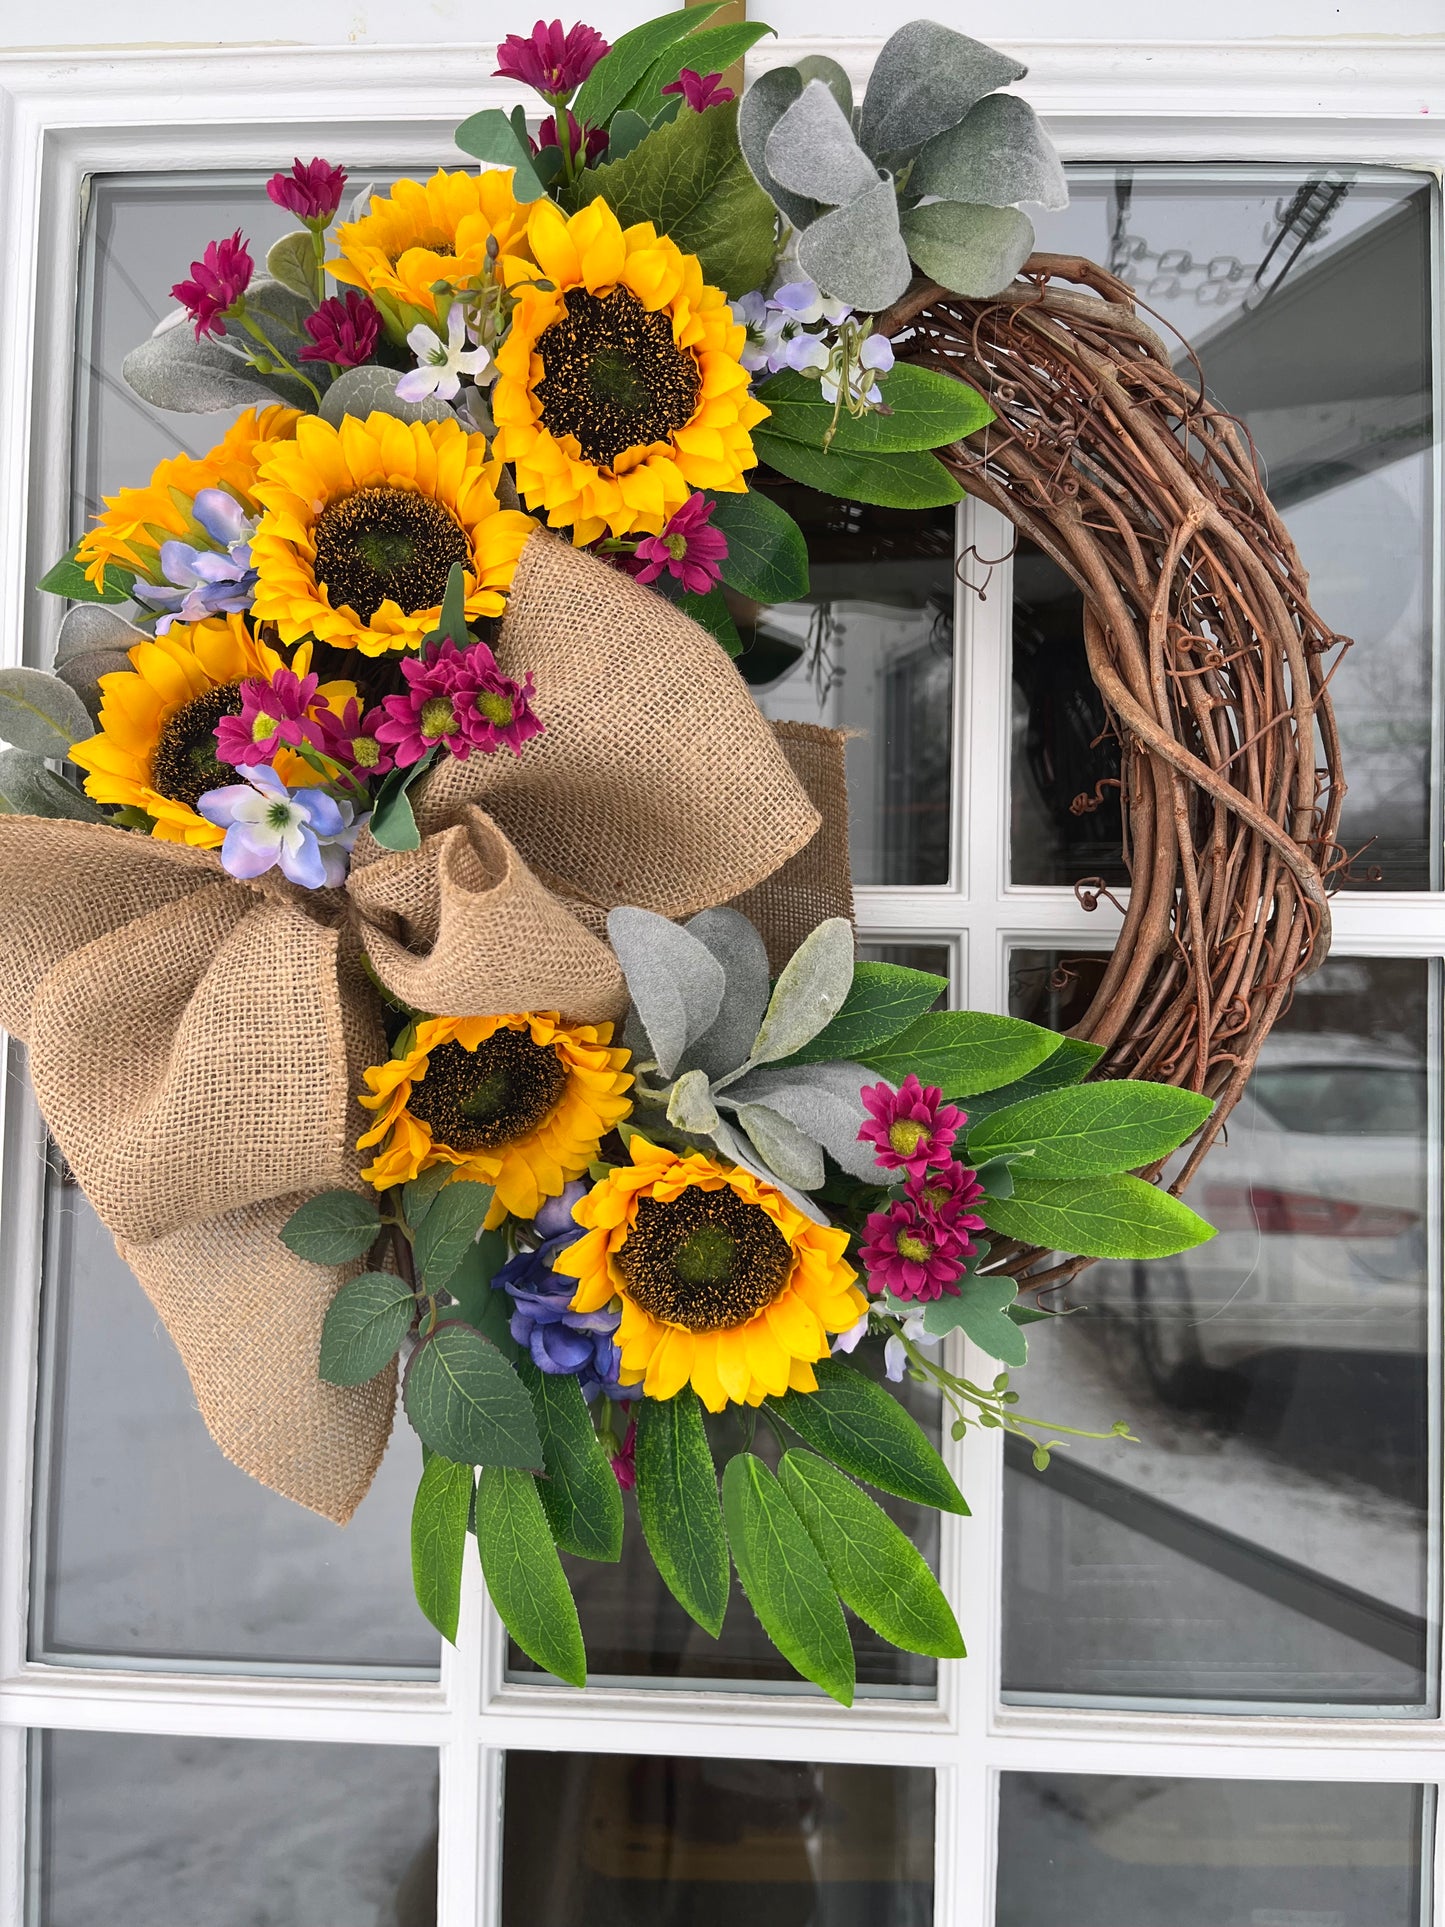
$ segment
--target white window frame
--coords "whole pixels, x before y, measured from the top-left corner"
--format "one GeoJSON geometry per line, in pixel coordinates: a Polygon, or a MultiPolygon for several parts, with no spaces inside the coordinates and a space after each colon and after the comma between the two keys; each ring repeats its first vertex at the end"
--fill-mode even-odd
{"type": "MultiPolygon", "coordinates": [[[[502,1759],[507,1748],[892,1763],[937,1770],[937,1927],[991,1927],[999,1774],[1026,1771],[1436,1784],[1445,1779],[1441,1719],[1312,1719],[1006,1707],[999,1701],[1001,1457],[998,1435],[974,1433],[952,1455],[974,1516],[943,1522],[943,1578],[967,1632],[971,1659],[943,1664],[937,1703],[867,1700],[850,1712],[804,1695],[526,1686],[504,1679],[505,1643],[470,1560],[460,1635],[435,1684],[147,1673],[33,1664],[27,1658],[27,1577],[38,1333],[41,1126],[21,1080],[8,1076],[4,1096],[5,1179],[0,1244],[0,1927],[23,1923],[25,1729],[53,1728],[436,1746],[441,1761],[440,1927],[496,1927],[502,1759]]],[[[482,105],[512,106],[516,90],[492,79],[490,48],[439,47],[24,53],[0,60],[0,576],[0,663],[48,660],[60,609],[19,588],[66,546],[77,280],[85,181],[93,173],[272,167],[295,151],[327,150],[351,168],[430,167],[451,153],[456,122],[482,105]]],[[[1068,160],[1373,164],[1445,170],[1445,45],[1319,38],[1276,43],[1018,44],[1027,87],[1068,160]]],[[[960,966],[956,1001],[1002,1009],[1010,943],[1098,947],[1111,941],[1119,919],[1107,903],[1088,916],[1068,891],[1007,884],[1010,570],[996,566],[986,600],[959,590],[954,882],[932,890],[860,889],[861,936],[950,943],[960,966]]],[[[1336,899],[1337,954],[1445,957],[1445,894],[1399,893],[1336,899]]],[[[862,84],[878,42],[768,42],[755,71],[827,46],[862,84]]],[[[1010,536],[993,511],[965,506],[959,552],[1004,555],[1010,536]]],[[[1445,1851],[1435,1838],[1435,1890],[1444,1894],[1445,1851]]]]}

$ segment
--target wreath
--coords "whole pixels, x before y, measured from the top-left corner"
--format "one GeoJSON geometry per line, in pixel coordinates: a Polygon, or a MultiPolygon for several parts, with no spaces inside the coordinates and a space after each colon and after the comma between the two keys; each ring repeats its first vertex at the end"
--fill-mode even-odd
{"type": "Polygon", "coordinates": [[[845,1609],[908,1651],[961,1657],[960,1627],[923,1558],[869,1491],[953,1513],[967,1508],[939,1452],[892,1391],[908,1375],[940,1393],[955,1437],[973,1423],[1036,1436],[1008,1382],[1046,1308],[1018,1297],[1091,1259],[1174,1254],[1212,1235],[1178,1195],[1300,971],[1324,953],[1326,868],[1341,794],[1321,661],[1328,636],[1238,430],[1180,377],[1119,286],[1085,264],[1035,259],[1024,203],[1063,204],[1064,174],[1005,57],[940,25],[914,21],[884,45],[862,106],[827,58],[765,73],[739,102],[721,74],[768,30],[696,7],[605,40],[555,22],[503,42],[497,71],[538,91],[549,115],[474,114],[457,143],[484,164],[345,198],[342,168],[300,158],[265,191],[298,221],[257,267],[241,231],[213,242],[172,291],[180,306],[125,362],[130,387],[160,408],[243,411],[205,456],[176,455],[117,496],[39,586],[68,600],[54,671],[0,671],[0,1018],[22,1040],[50,1133],[174,1338],[220,1450],[273,1489],[344,1524],[370,1485],[400,1402],[423,1447],[411,1540],[418,1603],[450,1639],[470,1537],[501,1619],[537,1665],[580,1686],[587,1655],[562,1556],[618,1560],[629,1492],[663,1583],[715,1637],[736,1575],[765,1632],[799,1673],[849,1704],[855,1669],[845,1609]],[[941,978],[854,957],[841,736],[763,719],[737,670],[734,607],[805,598],[808,553],[796,524],[746,478],[758,467],[851,501],[927,509],[976,493],[1012,515],[1085,589],[1090,664],[1121,742],[1133,888],[1122,940],[1079,1034],[938,1006],[941,978]],[[945,1364],[940,1342],[959,1329],[1002,1370],[980,1385],[945,1364]],[[1182,1177],[1152,1182],[1193,1141],[1182,1177]]]}

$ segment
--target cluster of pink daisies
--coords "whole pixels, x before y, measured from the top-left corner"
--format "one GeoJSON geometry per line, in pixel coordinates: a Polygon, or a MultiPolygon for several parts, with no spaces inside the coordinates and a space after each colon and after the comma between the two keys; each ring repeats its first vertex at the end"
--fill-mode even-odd
{"type": "Polygon", "coordinates": [[[859,1093],[870,1118],[859,1131],[860,1140],[873,1145],[877,1164],[886,1171],[907,1173],[902,1196],[866,1218],[861,1253],[871,1292],[904,1301],[928,1301],[960,1292],[959,1281],[976,1249],[970,1234],[984,1229],[984,1220],[972,1209],[984,1190],[974,1171],[955,1160],[952,1146],[967,1116],[955,1106],[943,1103],[939,1087],[925,1086],[910,1072],[897,1090],[883,1082],[859,1093]]]}

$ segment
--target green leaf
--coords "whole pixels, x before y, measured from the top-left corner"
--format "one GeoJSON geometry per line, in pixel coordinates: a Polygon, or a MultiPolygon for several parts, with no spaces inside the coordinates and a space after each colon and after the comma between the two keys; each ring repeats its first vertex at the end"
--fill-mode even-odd
{"type": "Polygon", "coordinates": [[[492,1280],[509,1255],[505,1234],[500,1230],[485,1232],[464,1251],[458,1266],[447,1283],[446,1290],[456,1300],[460,1316],[474,1328],[483,1332],[507,1355],[512,1345],[509,1328],[513,1300],[504,1290],[493,1286],[492,1280]]]}
{"type": "Polygon", "coordinates": [[[533,166],[526,140],[519,140],[516,130],[508,116],[501,109],[489,108],[472,115],[457,128],[454,138],[460,150],[481,160],[514,169],[513,192],[517,201],[527,203],[541,198],[546,191],[533,166]]]}
{"type": "Polygon", "coordinates": [[[471,1180],[455,1180],[442,1188],[414,1236],[414,1256],[419,1273],[428,1291],[445,1289],[480,1229],[494,1198],[494,1187],[471,1180]]]}
{"type": "Polygon", "coordinates": [[[939,1086],[946,1098],[964,1098],[1018,1079],[1051,1056],[1060,1043],[1057,1034],[1020,1020],[978,1012],[940,1012],[924,1015],[883,1045],[860,1054],[860,1061],[896,1085],[912,1070],[923,1084],[939,1086]]]}
{"type": "Polygon", "coordinates": [[[1212,1112],[1213,1104],[1206,1096],[1164,1085],[1130,1079],[1079,1085],[1032,1097],[994,1112],[968,1132],[968,1161],[1030,1151],[1029,1178],[1089,1177],[1132,1170],[1164,1159],[1198,1129],[1212,1112]]]}
{"type": "Polygon", "coordinates": [[[609,130],[609,141],[606,151],[610,161],[615,162],[631,151],[651,132],[651,121],[630,109],[620,109],[613,117],[609,130]]]}
{"type": "Polygon", "coordinates": [[[856,1477],[892,1495],[944,1511],[967,1515],[969,1510],[949,1471],[919,1426],[894,1396],[852,1367],[832,1358],[814,1365],[819,1390],[811,1394],[792,1391],[768,1401],[771,1408],[813,1448],[856,1477]]]}
{"type": "Polygon", "coordinates": [[[716,1639],[722,1628],[729,1591],[728,1557],[715,1470],[696,1393],[686,1386],[669,1401],[645,1399],[638,1402],[635,1449],[637,1501],[642,1528],[655,1565],[671,1593],[695,1621],[716,1639]]]}
{"type": "Polygon", "coordinates": [[[424,1615],[448,1641],[455,1642],[458,1621],[463,1562],[475,1483],[474,1469],[434,1454],[424,1456],[424,1464],[413,1507],[411,1525],[411,1549],[414,1592],[424,1615]]]}
{"type": "Polygon", "coordinates": [[[1012,1196],[1014,1188],[1013,1162],[1009,1157],[985,1159],[974,1167],[974,1174],[981,1186],[984,1195],[989,1197],[1006,1198],[1012,1196]]]}
{"type": "Polygon", "coordinates": [[[105,588],[99,589],[85,577],[84,567],[76,560],[76,552],[74,547],[48,571],[35,586],[40,590],[77,602],[113,605],[132,600],[136,573],[112,563],[107,564],[104,574],[105,588]]]}
{"type": "Polygon", "coordinates": [[[286,233],[269,248],[266,258],[266,272],[288,289],[313,302],[317,299],[317,280],[318,276],[314,238],[309,230],[302,229],[286,233]]]}
{"type": "Polygon", "coordinates": [[[77,692],[54,674],[26,667],[0,668],[0,740],[42,757],[63,760],[72,744],[94,735],[94,722],[77,692]]]}
{"type": "Polygon", "coordinates": [[[395,851],[410,851],[420,848],[420,834],[407,791],[429,767],[436,754],[435,748],[428,750],[417,762],[404,769],[394,769],[384,777],[375,794],[368,831],[380,847],[395,851]]]}
{"type": "Polygon", "coordinates": [[[682,590],[675,598],[679,610],[709,632],[731,658],[741,654],[742,643],[731,612],[721,589],[715,587],[704,595],[682,590]]]}
{"type": "Polygon", "coordinates": [[[720,10],[722,0],[714,4],[676,11],[645,22],[619,37],[589,75],[571,104],[571,110],[581,123],[591,126],[605,125],[648,74],[655,61],[672,45],[688,36],[720,10]]]}
{"type": "Polygon", "coordinates": [[[1080,1039],[1062,1037],[1055,1051],[1034,1070],[1018,1080],[983,1094],[974,1094],[969,1107],[970,1120],[976,1123],[996,1110],[1046,1091],[1062,1088],[1081,1082],[1105,1054],[1103,1047],[1080,1039]]]}
{"type": "Polygon", "coordinates": [[[825,1028],[787,1061],[794,1064],[859,1059],[866,1050],[879,1048],[929,1010],[947,988],[947,980],[933,974],[879,962],[855,963],[852,987],[840,1012],[825,1028]]]}
{"type": "Polygon", "coordinates": [[[616,1562],[621,1556],[624,1522],[621,1492],[608,1459],[599,1442],[590,1413],[576,1377],[544,1374],[530,1358],[523,1358],[518,1369],[530,1395],[542,1444],[545,1475],[538,1480],[539,1496],[556,1544],[561,1550],[595,1561],[616,1562]]]}
{"type": "Polygon", "coordinates": [[[405,1375],[404,1404],[408,1418],[423,1442],[445,1457],[462,1464],[540,1468],[543,1456],[530,1401],[519,1377],[495,1345],[463,1322],[443,1322],[413,1353],[405,1375]]]}
{"type": "Polygon", "coordinates": [[[320,1194],[297,1208],[280,1231],[281,1240],[293,1253],[311,1262],[326,1265],[344,1263],[367,1254],[382,1228],[374,1199],[352,1191],[337,1189],[320,1194]]]}
{"type": "MultiPolygon", "coordinates": [[[[950,446],[993,421],[994,412],[984,398],[962,381],[938,371],[901,363],[879,379],[887,414],[871,411],[858,418],[839,410],[831,450],[870,454],[900,451],[924,451],[950,446]]],[[[820,449],[835,417],[834,405],[824,399],[819,382],[786,369],[761,382],[755,393],[773,411],[766,431],[820,449]]]]}
{"type": "Polygon", "coordinates": [[[1178,1199],[1138,1178],[1118,1173],[1085,1179],[1037,1179],[1020,1175],[1016,1167],[1014,1195],[1007,1200],[985,1200],[980,1212],[991,1229],[1027,1244],[1084,1256],[1126,1259],[1169,1256],[1198,1245],[1214,1236],[1214,1229],[1178,1199]]]}
{"type": "Polygon", "coordinates": [[[774,265],[776,216],[772,202],[752,178],[737,140],[737,101],[696,113],[688,112],[659,127],[620,160],[588,171],[576,185],[581,204],[604,195],[624,227],[648,220],[682,250],[699,256],[706,281],[737,297],[766,281],[774,265]]]}
{"type": "Polygon", "coordinates": [[[854,1656],[834,1583],[810,1535],[782,1487],[763,1461],[748,1452],[731,1459],[723,1475],[723,1505],[729,1543],[743,1589],[769,1638],[795,1669],[845,1706],[852,1705],[855,1681],[854,1656]]]}
{"type": "Polygon", "coordinates": [[[836,497],[885,507],[914,508],[950,506],[962,498],[963,490],[933,454],[922,452],[901,452],[869,456],[834,448],[826,452],[772,432],[764,424],[750,431],[758,459],[789,478],[836,497]]]}
{"type": "MultiPolygon", "coordinates": [[[[0,749],[0,813],[109,823],[115,820],[70,783],[50,769],[43,757],[19,748],[0,749]]],[[[145,827],[149,830],[151,819],[147,818],[145,827]]]]}
{"type": "Polygon", "coordinates": [[[722,581],[738,593],[764,605],[794,602],[807,596],[810,587],[806,542],[796,522],[766,494],[753,489],[740,493],[712,494],[712,523],[727,539],[728,554],[720,566],[722,581]]]}
{"type": "Polygon", "coordinates": [[[487,1465],[481,1472],[475,1503],[475,1532],[485,1580],[492,1602],[514,1640],[537,1665],[576,1688],[586,1685],[586,1654],[576,1608],[531,1474],[503,1465],[487,1465]]]}
{"type": "Polygon", "coordinates": [[[960,1281],[959,1296],[947,1295],[929,1303],[924,1315],[925,1332],[938,1335],[960,1328],[986,1354],[1011,1367],[1021,1367],[1027,1363],[1027,1342],[1009,1312],[1017,1293],[1017,1283],[1009,1278],[967,1277],[960,1281]]]}
{"type": "Polygon", "coordinates": [[[900,229],[912,259],[923,272],[951,291],[973,298],[986,298],[1008,286],[1033,250],[1036,232],[1030,219],[1015,207],[1002,208],[940,200],[901,212],[900,229]]]}
{"type": "Polygon", "coordinates": [[[779,1481],[825,1563],[832,1581],[845,1603],[886,1640],[903,1650],[939,1658],[965,1658],[965,1645],[952,1610],[925,1560],[895,1523],[851,1480],[814,1453],[795,1449],[784,1453],[779,1466],[779,1481]]]}
{"type": "Polygon", "coordinates": [[[475,639],[468,628],[466,617],[464,573],[460,563],[453,563],[448,574],[437,627],[426,636],[425,641],[428,646],[450,640],[460,649],[471,647],[475,639]]]}
{"type": "MultiPolygon", "coordinates": [[[[402,1187],[402,1210],[407,1223],[414,1232],[420,1225],[440,1189],[455,1176],[455,1167],[444,1162],[429,1168],[402,1187]]],[[[398,1041],[395,1055],[403,1054],[404,1039],[398,1041]]],[[[414,1037],[414,1026],[408,1027],[414,1037]]]]}
{"type": "Polygon", "coordinates": [[[720,72],[743,57],[759,40],[776,31],[760,22],[735,22],[704,29],[673,45],[668,52],[659,57],[626,104],[652,121],[665,104],[662,88],[676,80],[684,66],[699,75],[720,72]]]}
{"type": "Polygon", "coordinates": [[[844,1006],[851,989],[854,967],[854,937],[850,921],[836,916],[818,924],[800,944],[780,973],[748,1059],[749,1066],[775,1063],[798,1052],[832,1022],[844,1006]]]}
{"type": "Polygon", "coordinates": [[[387,1273],[369,1272],[342,1285],[333,1298],[324,1318],[319,1353],[319,1376],[328,1383],[348,1386],[366,1383],[384,1369],[395,1356],[411,1324],[417,1302],[414,1294],[402,1279],[387,1273]]]}

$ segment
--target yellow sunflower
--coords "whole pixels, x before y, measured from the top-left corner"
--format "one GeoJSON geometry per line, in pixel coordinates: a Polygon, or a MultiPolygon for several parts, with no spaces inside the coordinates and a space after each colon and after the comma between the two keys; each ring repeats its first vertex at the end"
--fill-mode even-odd
{"type": "Polygon", "coordinates": [[[847,1231],[817,1224],[794,1207],[777,1189],[742,1169],[729,1169],[700,1153],[680,1154],[632,1135],[631,1166],[617,1167],[578,1203],[574,1215],[587,1234],[553,1259],[554,1270],[579,1280],[570,1308],[579,1312],[598,1311],[620,1296],[621,1383],[641,1383],[646,1396],[667,1400],[690,1382],[709,1410],[718,1413],[728,1403],[756,1405],[769,1395],[818,1389],[812,1363],[829,1355],[829,1335],[854,1325],[867,1306],[846,1260],[847,1231]]]}
{"type": "Polygon", "coordinates": [[[524,513],[500,508],[496,491],[501,464],[488,460],[485,436],[467,433],[456,421],[406,423],[380,412],[364,420],[346,416],[338,429],[315,416],[299,422],[294,441],[275,447],[263,464],[254,491],[265,512],[250,547],[258,578],[252,612],[259,621],[273,621],[287,644],[308,636],[371,656],[418,647],[436,625],[450,569],[457,562],[465,568],[465,609],[470,618],[500,614],[522,547],[537,525],[524,513]]]}
{"type": "Polygon", "coordinates": [[[84,566],[87,579],[103,590],[106,566],[113,562],[150,580],[161,581],[158,556],[161,543],[175,538],[205,549],[215,544],[193,514],[194,497],[205,488],[221,488],[233,496],[250,515],[257,511],[251,491],[261,459],[272,445],[292,437],[301,411],[279,405],[247,410],[213,449],[199,459],[183,453],[160,462],[145,486],[125,489],[105,500],[105,511],[77,545],[77,558],[84,566]]]}
{"type": "Polygon", "coordinates": [[[531,264],[526,244],[527,208],[515,201],[511,169],[472,174],[439,170],[425,184],[408,178],[397,182],[388,196],[372,196],[368,215],[338,227],[336,236],[341,258],[326,263],[334,278],[370,293],[398,340],[419,321],[434,321],[439,311],[433,284],[444,282],[456,287],[473,286],[489,276],[488,241],[494,239],[499,250],[496,274],[505,284],[531,264]]]}
{"type": "Polygon", "coordinates": [[[580,546],[606,533],[656,533],[696,488],[741,493],[743,472],[756,464],[749,431],[770,412],[751,396],[740,358],[746,338],[722,291],[704,283],[700,263],[644,222],[623,230],[606,201],[597,199],[569,218],[547,199],[533,204],[526,229],[533,256],[552,290],[520,286],[507,340],[497,356],[498,377],[493,394],[497,454],[514,463],[518,490],[530,509],[545,509],[551,526],[569,528],[580,546]]]}
{"type": "MultiPolygon", "coordinates": [[[[128,653],[134,669],[102,675],[98,734],[71,747],[68,759],[87,772],[84,789],[97,803],[136,807],[153,818],[152,835],[163,840],[217,848],[225,832],[198,815],[194,804],[207,790],[239,780],[233,767],[218,760],[214,729],[222,716],[242,712],[240,684],[247,679],[267,680],[278,669],[290,667],[303,676],[309,671],[310,645],[297,649],[290,661],[251,635],[242,615],[232,614],[191,625],[173,624],[165,634],[136,644],[128,653]]],[[[307,781],[308,764],[285,749],[273,761],[287,784],[307,781]]],[[[342,686],[328,685],[328,697],[342,686]]]]}
{"type": "Polygon", "coordinates": [[[407,1055],[364,1071],[369,1093],[360,1095],[360,1104],[379,1113],[377,1124],[358,1140],[358,1149],[388,1142],[363,1175],[379,1191],[411,1180],[424,1170],[444,1162],[456,1166],[456,1176],[496,1185],[496,1196],[487,1223],[493,1226],[509,1214],[526,1219],[588,1169],[604,1136],[631,1108],[627,1050],[611,1047],[612,1024],[565,1025],[554,1012],[422,1020],[417,1024],[415,1043],[407,1055]]]}

